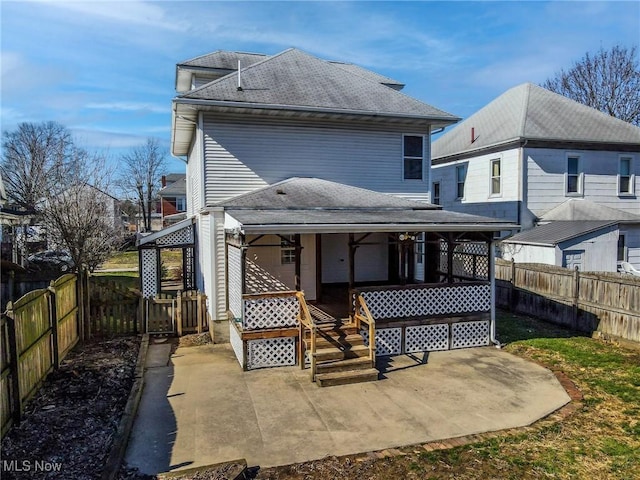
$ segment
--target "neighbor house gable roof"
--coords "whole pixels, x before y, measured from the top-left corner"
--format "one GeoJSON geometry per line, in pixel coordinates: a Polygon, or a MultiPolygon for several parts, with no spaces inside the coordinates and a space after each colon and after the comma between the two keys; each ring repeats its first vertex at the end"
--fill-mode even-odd
{"type": "Polygon", "coordinates": [[[236,106],[285,109],[289,108],[338,113],[428,118],[449,124],[459,120],[455,116],[385,86],[349,69],[315,57],[297,49],[291,49],[267,58],[231,74],[177,97],[175,101],[179,103],[190,100],[209,101],[236,106]],[[241,88],[237,88],[239,74],[241,88]]]}
{"type": "Polygon", "coordinates": [[[634,148],[640,148],[640,128],[533,84],[527,83],[510,89],[462,122],[450,131],[434,141],[432,148],[432,157],[437,164],[455,157],[493,149],[502,145],[509,146],[517,142],[533,145],[537,142],[581,144],[591,149],[595,144],[616,145],[630,145],[634,148]]]}
{"type": "Polygon", "coordinates": [[[185,196],[186,194],[186,179],[183,175],[183,177],[174,181],[165,187],[159,190],[158,195],[162,197],[185,196]]]}

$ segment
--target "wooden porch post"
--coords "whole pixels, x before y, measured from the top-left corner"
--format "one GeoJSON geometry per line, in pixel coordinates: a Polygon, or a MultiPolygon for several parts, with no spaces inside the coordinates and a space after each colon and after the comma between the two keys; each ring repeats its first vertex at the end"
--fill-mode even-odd
{"type": "Polygon", "coordinates": [[[453,258],[455,246],[452,233],[448,233],[447,236],[447,283],[453,283],[453,258]]]}
{"type": "Polygon", "coordinates": [[[316,297],[317,301],[322,301],[322,238],[320,233],[315,234],[315,235],[315,266],[316,288],[316,297]]]}
{"type": "Polygon", "coordinates": [[[354,288],[355,280],[355,252],[356,248],[354,240],[354,234],[350,232],[349,237],[349,255],[348,259],[349,263],[348,265],[349,269],[349,292],[354,288]]]}
{"type": "Polygon", "coordinates": [[[295,287],[296,291],[301,291],[301,253],[302,249],[301,242],[301,238],[300,234],[294,234],[295,252],[295,287]]]}

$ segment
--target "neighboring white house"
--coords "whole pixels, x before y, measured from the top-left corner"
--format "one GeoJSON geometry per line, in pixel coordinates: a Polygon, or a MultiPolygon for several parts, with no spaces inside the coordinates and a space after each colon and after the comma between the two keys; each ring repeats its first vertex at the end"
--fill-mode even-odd
{"type": "Polygon", "coordinates": [[[178,64],[172,123],[172,154],[187,159],[187,220],[140,240],[143,292],[147,297],[159,291],[157,249],[169,246],[194,245],[193,267],[196,286],[207,294],[211,319],[226,328],[240,363],[247,368],[303,362],[303,333],[296,315],[302,312],[299,293],[320,306],[336,293],[344,313],[354,313],[356,296],[362,294],[376,320],[413,316],[414,324],[395,323],[375,330],[377,354],[384,354],[488,344],[494,323],[492,314],[493,240],[497,232],[515,227],[509,222],[445,211],[430,203],[431,131],[457,122],[456,117],[399,92],[403,84],[354,65],[326,61],[293,48],[272,56],[220,51],[178,64]]]}
{"type": "MultiPolygon", "coordinates": [[[[609,271],[616,271],[619,262],[626,261],[640,267],[640,229],[632,223],[621,225],[616,220],[640,215],[640,128],[627,123],[532,84],[523,84],[509,90],[435,141],[432,148],[432,201],[450,210],[488,216],[520,224],[523,230],[513,241],[545,241],[547,247],[521,249],[517,260],[551,264],[609,271]],[[609,210],[598,210],[597,222],[610,221],[606,231],[591,231],[587,225],[570,224],[536,227],[536,232],[526,232],[544,219],[551,210],[572,199],[584,199],[609,210]],[[589,249],[580,244],[584,241],[594,244],[594,249],[609,249],[599,262],[585,261],[589,249]]],[[[585,218],[568,216],[563,221],[585,222],[585,218]]]]}

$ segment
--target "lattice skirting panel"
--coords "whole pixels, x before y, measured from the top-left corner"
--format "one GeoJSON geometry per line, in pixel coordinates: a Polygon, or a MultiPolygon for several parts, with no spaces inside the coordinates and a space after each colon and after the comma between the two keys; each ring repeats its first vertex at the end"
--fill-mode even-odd
{"type": "Polygon", "coordinates": [[[248,357],[248,361],[247,370],[256,369],[260,368],[296,365],[296,350],[295,337],[279,337],[281,338],[251,340],[247,341],[248,357]]]}
{"type": "MultiPolygon", "coordinates": [[[[402,328],[385,328],[376,330],[376,342],[375,346],[376,350],[376,356],[396,355],[402,353],[402,328]]],[[[368,329],[362,329],[361,332],[366,346],[369,346],[369,334],[368,329]]]]}
{"type": "Polygon", "coordinates": [[[252,299],[245,299],[243,303],[243,327],[248,330],[297,326],[298,322],[297,317],[300,308],[298,299],[294,296],[289,297],[283,297],[252,299]]]}
{"type": "Polygon", "coordinates": [[[452,334],[451,347],[452,349],[472,347],[483,346],[489,345],[490,341],[490,321],[475,321],[473,322],[464,322],[452,324],[452,334]]]}
{"type": "Polygon", "coordinates": [[[427,351],[447,350],[449,347],[449,324],[436,324],[434,325],[411,326],[405,328],[405,353],[411,353],[427,351]]]}
{"type": "Polygon", "coordinates": [[[229,321],[230,333],[230,343],[235,354],[238,360],[241,367],[244,368],[244,345],[240,334],[235,326],[234,327],[233,321],[229,321]]]}
{"type": "MultiPolygon", "coordinates": [[[[383,356],[430,351],[437,351],[490,345],[490,321],[481,321],[462,322],[450,324],[439,324],[384,328],[376,329],[376,356],[383,356]]],[[[365,345],[369,346],[368,329],[363,328],[360,332],[365,341],[365,345]]]]}

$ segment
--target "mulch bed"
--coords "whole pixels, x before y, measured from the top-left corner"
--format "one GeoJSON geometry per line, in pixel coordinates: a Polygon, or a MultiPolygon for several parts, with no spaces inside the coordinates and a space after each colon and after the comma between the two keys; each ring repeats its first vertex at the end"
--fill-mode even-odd
{"type": "Polygon", "coordinates": [[[36,395],[26,406],[24,415],[20,425],[14,426],[2,442],[2,463],[1,474],[3,479],[95,479],[100,477],[134,381],[134,374],[141,337],[121,337],[92,341],[76,347],[63,361],[59,370],[50,374],[36,395]]]}

